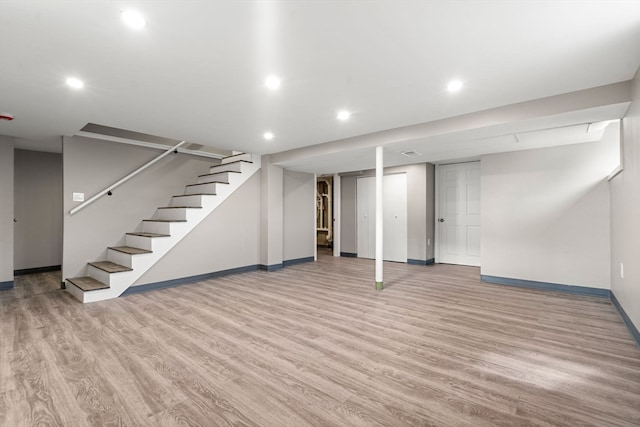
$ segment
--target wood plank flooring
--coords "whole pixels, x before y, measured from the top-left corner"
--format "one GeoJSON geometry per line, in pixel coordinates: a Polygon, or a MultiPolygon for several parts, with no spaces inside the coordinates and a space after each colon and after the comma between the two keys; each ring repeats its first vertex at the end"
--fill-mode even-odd
{"type": "Polygon", "coordinates": [[[385,290],[374,291],[373,261],[351,258],[335,258],[321,254],[318,262],[295,265],[279,271],[245,273],[189,285],[83,305],[58,288],[59,272],[17,277],[15,290],[0,292],[0,426],[204,426],[247,425],[270,426],[640,426],[640,352],[608,299],[530,290],[481,283],[478,268],[443,265],[419,266],[385,262],[385,290]]]}

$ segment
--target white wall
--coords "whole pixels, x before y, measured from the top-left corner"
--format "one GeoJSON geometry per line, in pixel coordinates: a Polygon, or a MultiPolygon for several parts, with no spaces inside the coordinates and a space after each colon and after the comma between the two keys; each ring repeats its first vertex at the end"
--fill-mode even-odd
{"type": "Polygon", "coordinates": [[[185,184],[195,183],[197,175],[207,173],[211,160],[178,154],[168,156],[116,189],[111,196],[104,196],[86,208],[71,216],[68,211],[81,203],[72,201],[72,192],[83,192],[87,199],[161,153],[157,150],[79,137],[64,137],[63,142],[63,163],[64,171],[63,194],[64,219],[63,258],[63,278],[84,276],[87,262],[106,259],[106,247],[123,244],[125,232],[139,230],[143,219],[151,218],[157,207],[166,206],[173,194],[183,194],[185,184]]]}
{"type": "Polygon", "coordinates": [[[13,257],[14,243],[14,222],[13,224],[14,213],[14,138],[6,136],[0,135],[0,285],[4,282],[12,282],[14,277],[13,257]]]}
{"type": "Polygon", "coordinates": [[[485,275],[558,284],[610,289],[610,266],[609,195],[607,176],[616,166],[618,158],[616,127],[609,127],[607,136],[600,142],[482,156],[481,203],[481,274],[485,275]]]}
{"type": "Polygon", "coordinates": [[[63,236],[62,225],[63,221],[62,214],[62,154],[56,153],[22,150],[16,149],[14,153],[14,205],[14,216],[20,221],[15,224],[14,235],[15,242],[14,251],[14,270],[19,270],[43,267],[58,266],[62,264],[62,240],[63,236]]]}
{"type": "Polygon", "coordinates": [[[315,248],[315,193],[316,189],[315,180],[315,175],[306,173],[284,170],[283,179],[284,192],[283,209],[283,261],[295,260],[314,256],[315,248]]]}
{"type": "Polygon", "coordinates": [[[612,291],[636,328],[640,330],[640,71],[633,80],[633,102],[622,123],[623,127],[622,139],[623,143],[623,162],[624,170],[610,181],[611,200],[611,271],[612,291]],[[620,262],[624,263],[624,278],[620,277],[620,262]]]}

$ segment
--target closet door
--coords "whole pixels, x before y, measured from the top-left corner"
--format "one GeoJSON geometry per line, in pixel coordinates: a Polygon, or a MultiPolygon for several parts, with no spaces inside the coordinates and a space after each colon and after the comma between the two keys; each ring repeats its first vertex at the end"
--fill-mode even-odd
{"type": "Polygon", "coordinates": [[[357,256],[363,258],[375,258],[375,177],[369,177],[367,178],[358,178],[356,187],[357,207],[357,256]]]}
{"type": "Polygon", "coordinates": [[[407,262],[407,175],[404,173],[384,176],[383,185],[383,198],[384,202],[383,213],[383,234],[384,238],[383,251],[383,257],[385,261],[407,262]]]}
{"type": "MultiPolygon", "coordinates": [[[[385,175],[383,179],[383,240],[383,259],[387,261],[407,262],[407,185],[406,174],[385,175]]],[[[375,177],[357,178],[357,249],[358,257],[375,259],[375,177]]]]}

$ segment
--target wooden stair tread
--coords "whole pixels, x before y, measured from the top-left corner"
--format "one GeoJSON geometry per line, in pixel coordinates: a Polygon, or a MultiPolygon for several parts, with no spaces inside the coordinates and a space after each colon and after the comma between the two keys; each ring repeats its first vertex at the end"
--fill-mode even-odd
{"type": "Polygon", "coordinates": [[[160,237],[170,237],[170,235],[164,234],[145,232],[130,232],[125,234],[130,235],[136,236],[153,238],[160,237]]]}
{"type": "MultiPolygon", "coordinates": [[[[208,183],[204,183],[188,184],[184,186],[186,187],[190,187],[203,185],[214,184],[229,184],[226,182],[206,182],[208,183]]],[[[216,193],[198,193],[201,194],[216,195],[216,193]]],[[[186,195],[190,195],[192,194],[188,194],[186,195]]]]}
{"type": "MultiPolygon", "coordinates": [[[[213,165],[212,167],[226,165],[237,163],[241,163],[242,162],[252,164],[253,162],[249,160],[237,160],[233,161],[225,163],[221,163],[217,165],[213,165]]],[[[232,156],[227,156],[230,157],[234,157],[232,156]]],[[[235,156],[237,156],[236,154],[235,156]]]]}
{"type": "MultiPolygon", "coordinates": [[[[200,175],[198,175],[199,179],[201,177],[207,177],[215,175],[217,175],[225,173],[242,173],[238,171],[226,170],[222,170],[224,171],[220,171],[206,174],[200,175]]],[[[229,164],[224,164],[226,165],[218,165],[221,166],[225,166],[229,164]]]]}
{"type": "Polygon", "coordinates": [[[133,269],[128,267],[117,264],[110,261],[99,261],[97,262],[92,262],[88,263],[88,264],[106,272],[111,273],[116,273],[121,272],[132,271],[133,269]]]}
{"type": "Polygon", "coordinates": [[[67,278],[66,281],[71,283],[80,289],[84,291],[89,291],[101,289],[106,289],[110,288],[110,286],[99,281],[91,277],[76,277],[74,278],[67,278]]]}
{"type": "MultiPolygon", "coordinates": [[[[214,193],[192,193],[194,194],[189,194],[175,195],[171,197],[181,197],[200,196],[205,196],[209,195],[213,196],[217,195],[214,193]]],[[[201,184],[191,184],[188,186],[197,185],[203,185],[201,184]]]]}
{"type": "Polygon", "coordinates": [[[187,222],[187,220],[166,219],[165,219],[144,219],[143,222],[187,222]]]}
{"type": "Polygon", "coordinates": [[[120,252],[133,255],[140,254],[145,254],[152,253],[152,251],[144,249],[127,246],[121,246],[117,247],[110,247],[108,248],[119,252],[120,252]]]}

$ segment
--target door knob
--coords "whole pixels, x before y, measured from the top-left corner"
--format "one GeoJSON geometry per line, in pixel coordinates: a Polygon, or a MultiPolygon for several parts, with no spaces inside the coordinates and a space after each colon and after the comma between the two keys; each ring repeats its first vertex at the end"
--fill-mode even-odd
{"type": "Polygon", "coordinates": [[[441,223],[445,221],[444,218],[439,218],[438,221],[441,222],[441,223]]]}
{"type": "Polygon", "coordinates": [[[16,219],[15,217],[13,220],[14,223],[17,223],[18,221],[17,217],[16,219]]]}

